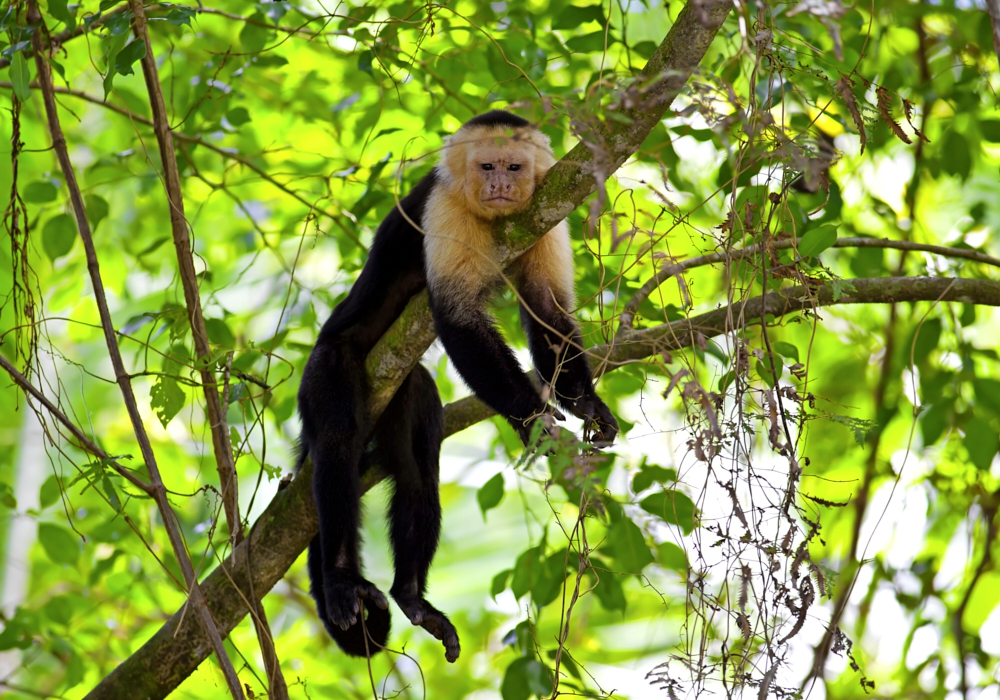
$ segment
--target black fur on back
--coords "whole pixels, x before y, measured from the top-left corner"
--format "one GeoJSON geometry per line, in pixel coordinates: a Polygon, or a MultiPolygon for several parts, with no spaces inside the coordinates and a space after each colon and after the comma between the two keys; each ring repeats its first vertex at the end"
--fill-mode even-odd
{"type": "Polygon", "coordinates": [[[471,119],[463,125],[463,128],[475,126],[489,127],[494,126],[505,126],[513,128],[524,128],[530,126],[530,122],[518,116],[503,110],[492,110],[483,114],[477,116],[471,119]]]}

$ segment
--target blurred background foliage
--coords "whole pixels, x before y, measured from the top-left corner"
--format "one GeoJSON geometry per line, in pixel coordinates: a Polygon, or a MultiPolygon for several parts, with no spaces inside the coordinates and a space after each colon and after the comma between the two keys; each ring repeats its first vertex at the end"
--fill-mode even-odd
{"type": "MultiPolygon", "coordinates": [[[[734,326],[734,332],[629,364],[603,376],[599,389],[623,423],[622,440],[592,467],[590,508],[556,467],[524,460],[512,431],[492,419],[449,438],[442,461],[444,535],[431,575],[430,598],[457,623],[464,654],[450,667],[437,641],[397,620],[391,643],[408,656],[382,655],[367,666],[338,652],[316,619],[302,557],[264,601],[291,697],[524,698],[549,695],[558,650],[562,692],[595,697],[676,697],[712,690],[753,696],[997,698],[1000,635],[997,510],[1000,505],[998,320],[990,306],[969,302],[839,306],[734,326]],[[792,514],[781,504],[786,484],[795,482],[792,514]],[[557,639],[572,606],[569,633],[561,650],[557,639]],[[834,614],[844,635],[823,636],[834,614]]],[[[252,524],[294,462],[297,381],[319,326],[356,279],[377,223],[434,162],[443,139],[476,113],[504,106],[539,124],[561,156],[615,107],[643,95],[632,79],[670,28],[683,4],[642,0],[334,4],[310,2],[150,4],[147,14],[175,139],[207,326],[225,396],[245,520],[252,524]]],[[[849,295],[850,279],[929,275],[995,281],[1000,253],[1000,78],[989,16],[977,2],[889,0],[847,7],[835,1],[744,4],[730,17],[673,110],[595,200],[572,214],[581,322],[589,345],[615,339],[623,306],[662,265],[763,242],[801,240],[733,263],[698,266],[656,288],[636,310],[635,330],[689,317],[775,289],[824,281],[849,295]],[[850,245],[858,236],[947,247],[936,252],[850,245]],[[953,257],[947,250],[984,252],[978,259],[953,257]]],[[[42,10],[46,27],[28,26],[22,1],[1,7],[0,129],[8,245],[0,247],[0,349],[112,455],[139,455],[109,361],[64,182],[52,150],[27,42],[32,31],[75,33],[52,57],[64,130],[86,201],[120,343],[195,567],[207,573],[228,550],[208,427],[171,236],[148,100],[126,4],[51,0],[42,10]]],[[[0,386],[0,574],[4,588],[0,686],[6,697],[81,697],[185,604],[178,569],[152,501],[62,439],[50,416],[34,414],[15,385],[0,386]]],[[[366,498],[365,551],[368,575],[384,588],[391,578],[380,488],[366,498]]],[[[242,679],[259,698],[267,688],[253,627],[245,619],[226,643],[242,679]]],[[[203,663],[172,697],[219,698],[227,691],[214,658],[203,663]]],[[[426,355],[446,402],[468,395],[437,344],[426,355]]],[[[495,316],[526,360],[514,297],[499,298],[495,316]]]]}

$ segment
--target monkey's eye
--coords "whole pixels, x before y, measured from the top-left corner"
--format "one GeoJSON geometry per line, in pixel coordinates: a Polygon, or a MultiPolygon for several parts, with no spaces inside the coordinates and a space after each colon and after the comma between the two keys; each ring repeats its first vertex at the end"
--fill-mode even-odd
{"type": "Polygon", "coordinates": [[[512,164],[508,166],[508,170],[512,171],[516,171],[520,170],[521,166],[520,164],[512,164]]]}
{"type": "Polygon", "coordinates": [[[482,162],[481,167],[484,171],[488,171],[493,170],[494,167],[492,163],[483,163],[482,162]]]}

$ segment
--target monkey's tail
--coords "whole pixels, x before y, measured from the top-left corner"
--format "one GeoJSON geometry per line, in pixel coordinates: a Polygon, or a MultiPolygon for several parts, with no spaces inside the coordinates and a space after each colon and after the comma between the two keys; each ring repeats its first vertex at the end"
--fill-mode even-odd
{"type": "Polygon", "coordinates": [[[316,602],[318,615],[329,634],[341,649],[348,655],[362,657],[374,655],[383,649],[387,643],[391,625],[390,610],[383,610],[370,601],[364,601],[364,626],[360,621],[345,630],[331,623],[327,615],[326,604],[322,594],[323,588],[322,568],[319,564],[320,560],[320,544],[318,535],[310,542],[307,560],[311,584],[311,591],[316,602]]]}

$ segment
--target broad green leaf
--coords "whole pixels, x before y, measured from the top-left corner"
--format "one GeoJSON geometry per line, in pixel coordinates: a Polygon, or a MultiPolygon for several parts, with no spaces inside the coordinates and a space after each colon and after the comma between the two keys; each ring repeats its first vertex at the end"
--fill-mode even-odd
{"type": "Polygon", "coordinates": [[[942,329],[941,319],[931,318],[922,323],[914,332],[915,336],[915,343],[911,336],[911,341],[905,348],[904,363],[909,364],[911,357],[911,348],[913,363],[918,365],[924,362],[937,347],[940,340],[942,329]]]}
{"type": "Polygon", "coordinates": [[[68,6],[67,0],[48,0],[48,7],[49,14],[66,25],[66,29],[72,31],[76,25],[75,12],[79,5],[68,6]]]}
{"type": "Polygon", "coordinates": [[[496,596],[503,592],[507,588],[507,584],[513,572],[512,569],[505,569],[492,578],[491,587],[491,597],[496,601],[496,596]]]}
{"type": "Polygon", "coordinates": [[[133,74],[133,64],[145,57],[146,53],[145,42],[137,38],[120,50],[115,58],[115,69],[118,74],[123,75],[129,75],[133,74]]]}
{"type": "Polygon", "coordinates": [[[96,230],[99,223],[109,215],[109,206],[107,201],[103,198],[94,194],[86,194],[84,199],[87,218],[92,230],[96,230]]]}
{"type": "Polygon", "coordinates": [[[77,236],[76,222],[68,214],[59,214],[47,221],[42,230],[42,245],[46,254],[53,262],[71,251],[77,236]]]}
{"type": "Polygon", "coordinates": [[[152,386],[150,392],[151,399],[150,406],[157,415],[164,428],[184,406],[186,395],[173,378],[161,375],[152,386]]]}
{"type": "Polygon", "coordinates": [[[38,529],[38,539],[50,560],[58,564],[74,565],[79,557],[80,543],[80,538],[63,527],[49,523],[40,523],[38,529]]]}
{"type": "Polygon", "coordinates": [[[57,200],[58,188],[50,181],[44,180],[30,183],[22,190],[22,197],[26,203],[45,203],[57,200]]]}
{"type": "MultiPolygon", "coordinates": [[[[249,53],[256,53],[262,50],[272,39],[274,35],[273,30],[255,23],[246,22],[240,32],[239,39],[244,52],[249,53]]],[[[258,11],[250,18],[255,22],[266,22],[266,17],[258,11]]]]}
{"type": "Polygon", "coordinates": [[[527,666],[533,660],[529,657],[519,657],[507,667],[500,689],[502,700],[528,700],[531,695],[527,677],[527,666]]]}
{"type": "Polygon", "coordinates": [[[243,107],[236,107],[227,112],[226,117],[227,121],[234,127],[238,127],[251,121],[251,117],[247,109],[243,107]]]}
{"type": "Polygon", "coordinates": [[[123,32],[115,34],[113,32],[107,42],[105,57],[106,72],[103,81],[104,97],[106,101],[113,87],[114,77],[116,73],[117,58],[119,53],[125,45],[128,38],[126,33],[123,32]]]}
{"type": "Polygon", "coordinates": [[[603,25],[607,23],[606,22],[602,6],[598,4],[581,7],[571,6],[566,7],[556,16],[551,25],[553,30],[569,29],[576,30],[583,24],[590,22],[596,22],[603,25]]]}
{"type": "Polygon", "coordinates": [[[639,574],[645,566],[654,561],[653,556],[640,528],[628,518],[622,518],[610,528],[605,545],[601,551],[615,561],[622,572],[632,574],[639,574]]]}
{"type": "Polygon", "coordinates": [[[621,583],[620,575],[606,570],[596,570],[592,572],[597,576],[598,580],[593,592],[598,598],[603,608],[609,611],[621,611],[623,614],[627,607],[627,603],[621,583]]]}
{"type": "Polygon", "coordinates": [[[27,102],[30,98],[31,93],[29,85],[30,81],[30,72],[22,50],[13,54],[8,73],[15,93],[18,99],[22,102],[27,102]]]}
{"type": "Polygon", "coordinates": [[[39,504],[42,509],[46,508],[54,504],[60,500],[60,494],[61,490],[59,480],[54,474],[50,474],[40,488],[39,499],[39,504]]]}
{"type": "Polygon", "coordinates": [[[518,600],[529,591],[539,575],[539,570],[542,565],[540,559],[541,553],[536,545],[521,553],[517,559],[514,567],[513,578],[510,587],[515,596],[518,600]]]}
{"type": "Polygon", "coordinates": [[[658,517],[668,523],[679,525],[685,534],[689,534],[694,528],[694,520],[695,508],[694,504],[686,494],[676,490],[667,490],[662,492],[655,493],[645,498],[640,502],[640,506],[649,513],[658,517]]]}
{"type": "Polygon", "coordinates": [[[774,351],[784,357],[798,362],[800,358],[798,348],[794,345],[790,343],[782,341],[772,341],[771,345],[774,351]]]}
{"type": "Polygon", "coordinates": [[[655,483],[663,484],[670,483],[676,480],[677,475],[675,470],[666,468],[651,464],[644,464],[640,470],[633,479],[632,484],[632,489],[634,493],[639,493],[650,487],[655,483]]]}
{"type": "Polygon", "coordinates": [[[209,341],[214,345],[218,345],[225,349],[233,349],[236,345],[235,337],[224,320],[214,318],[204,319],[209,341]]]}
{"type": "Polygon", "coordinates": [[[485,521],[487,511],[497,506],[501,501],[504,495],[504,483],[502,473],[498,472],[485,483],[476,493],[476,497],[485,521]]]}
{"type": "Polygon", "coordinates": [[[986,422],[977,418],[970,418],[963,427],[964,436],[963,443],[969,453],[972,463],[980,470],[989,470],[993,459],[1000,446],[1000,439],[997,432],[986,422]]]}
{"type": "Polygon", "coordinates": [[[685,552],[677,545],[671,542],[665,542],[656,546],[657,558],[658,563],[665,568],[682,573],[686,572],[688,563],[685,552]]]}
{"type": "Polygon", "coordinates": [[[817,256],[824,251],[831,247],[837,241],[837,226],[831,225],[824,225],[806,232],[802,237],[797,246],[797,251],[799,255],[804,257],[817,256]]]}

